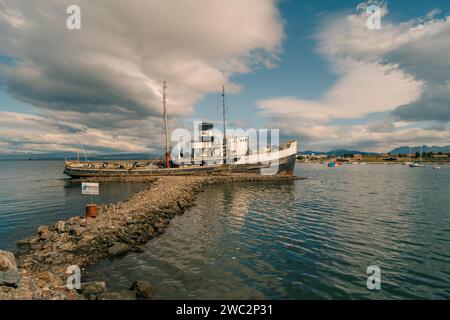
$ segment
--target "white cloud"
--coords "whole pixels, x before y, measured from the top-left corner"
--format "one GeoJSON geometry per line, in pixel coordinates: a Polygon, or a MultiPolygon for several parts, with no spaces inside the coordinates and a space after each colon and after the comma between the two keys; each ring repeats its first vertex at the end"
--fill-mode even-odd
{"type": "Polygon", "coordinates": [[[258,103],[264,113],[270,115],[271,113],[280,114],[294,113],[301,116],[310,117],[323,120],[335,118],[360,118],[370,113],[390,111],[398,106],[415,101],[421,94],[422,84],[393,66],[353,61],[340,62],[340,68],[346,69],[335,85],[331,87],[320,100],[303,100],[290,97],[285,97],[262,101],[258,103]]]}
{"type": "Polygon", "coordinates": [[[41,114],[56,120],[59,114],[77,114],[79,118],[73,117],[69,120],[92,129],[92,118],[115,118],[113,122],[102,121],[103,127],[94,127],[100,132],[110,134],[116,126],[127,121],[149,119],[162,113],[160,86],[163,79],[169,82],[169,110],[172,115],[190,115],[193,111],[193,106],[207,93],[217,92],[223,84],[231,91],[240,91],[240,85],[231,82],[230,75],[250,72],[257,66],[270,66],[277,61],[283,34],[283,27],[275,0],[218,1],[202,0],[171,0],[159,1],[135,0],[128,2],[118,0],[76,1],[82,12],[81,30],[75,31],[66,29],[66,8],[74,2],[70,0],[36,0],[31,4],[25,0],[0,0],[0,54],[14,57],[17,63],[13,66],[0,68],[0,77],[11,95],[36,107],[41,114]]]}
{"type": "Polygon", "coordinates": [[[418,128],[417,123],[423,121],[433,121],[450,122],[450,55],[442,53],[450,51],[450,18],[435,19],[441,12],[436,8],[424,16],[402,23],[393,23],[389,21],[387,4],[381,1],[383,17],[382,30],[369,30],[366,26],[367,15],[365,11],[367,4],[358,5],[359,13],[329,16],[324,19],[317,35],[318,52],[329,61],[332,71],[339,75],[336,83],[326,91],[320,99],[308,100],[295,97],[275,97],[257,103],[262,113],[270,118],[271,123],[284,128],[290,135],[299,137],[306,146],[317,149],[336,146],[352,148],[359,147],[376,151],[384,151],[397,143],[417,143],[419,139],[431,143],[440,141],[445,144],[450,143],[450,134],[431,128],[418,128]],[[367,124],[363,125],[334,125],[336,119],[354,119],[367,124]],[[367,116],[374,113],[389,114],[380,121],[374,122],[367,116]]]}
{"type": "Polygon", "coordinates": [[[421,144],[432,145],[448,145],[450,140],[450,127],[446,126],[442,127],[436,127],[420,128],[393,124],[388,121],[384,122],[372,123],[368,125],[343,125],[321,124],[309,124],[299,123],[294,120],[278,119],[280,130],[290,136],[299,138],[301,143],[300,150],[326,151],[343,148],[354,150],[360,150],[374,152],[387,152],[401,145],[417,145],[421,144]]]}
{"type": "Polygon", "coordinates": [[[450,121],[450,107],[449,103],[450,89],[450,55],[443,53],[450,52],[450,17],[436,18],[442,12],[436,7],[422,17],[418,17],[405,22],[396,24],[389,21],[388,17],[384,17],[381,30],[374,31],[364,27],[366,17],[365,14],[355,14],[349,15],[344,19],[332,19],[326,22],[324,27],[317,37],[319,44],[318,51],[330,60],[339,70],[339,61],[354,60],[393,66],[410,77],[423,84],[423,95],[417,100],[395,106],[402,109],[394,111],[394,115],[402,119],[418,121],[425,120],[450,121]]]}
{"type": "Polygon", "coordinates": [[[97,153],[106,152],[154,152],[158,150],[150,147],[153,141],[156,146],[161,136],[150,126],[151,122],[146,123],[142,121],[133,120],[127,123],[128,126],[118,125],[114,130],[106,131],[81,125],[71,120],[70,115],[58,115],[65,120],[58,120],[41,116],[8,112],[0,112],[0,144],[2,147],[2,152],[36,153],[60,151],[68,151],[79,152],[80,148],[79,144],[82,143],[89,152],[97,153]],[[141,133],[137,134],[140,129],[141,133]]]}

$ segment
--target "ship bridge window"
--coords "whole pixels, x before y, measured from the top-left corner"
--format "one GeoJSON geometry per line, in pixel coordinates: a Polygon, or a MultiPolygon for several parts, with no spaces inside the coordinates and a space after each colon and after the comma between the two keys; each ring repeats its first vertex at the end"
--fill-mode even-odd
{"type": "Polygon", "coordinates": [[[212,130],[214,128],[214,124],[212,123],[202,123],[201,126],[201,131],[205,131],[212,130]]]}

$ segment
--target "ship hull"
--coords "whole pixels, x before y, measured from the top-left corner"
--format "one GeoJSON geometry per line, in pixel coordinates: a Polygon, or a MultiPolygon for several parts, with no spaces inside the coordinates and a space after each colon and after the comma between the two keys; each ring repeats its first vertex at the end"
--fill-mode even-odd
{"type": "MultiPolygon", "coordinates": [[[[254,155],[243,158],[234,163],[229,164],[193,165],[174,168],[159,168],[155,167],[147,168],[97,168],[103,163],[93,163],[67,162],[65,167],[64,174],[72,178],[101,177],[127,177],[150,176],[192,175],[211,174],[246,173],[269,175],[293,175],[295,166],[297,151],[297,143],[291,143],[288,149],[271,154],[258,155],[254,155]],[[93,166],[93,168],[85,167],[87,165],[93,166]]],[[[107,164],[114,164],[114,162],[110,162],[107,164]]]]}

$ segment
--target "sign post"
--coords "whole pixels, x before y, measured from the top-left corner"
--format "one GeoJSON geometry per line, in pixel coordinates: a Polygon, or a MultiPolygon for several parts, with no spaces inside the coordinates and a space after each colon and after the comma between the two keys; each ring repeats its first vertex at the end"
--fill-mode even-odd
{"type": "Polygon", "coordinates": [[[82,185],[82,194],[85,195],[90,195],[90,200],[91,198],[90,204],[86,206],[86,218],[95,218],[97,215],[97,205],[93,203],[93,195],[99,195],[99,183],[89,183],[83,182],[82,185]]]}

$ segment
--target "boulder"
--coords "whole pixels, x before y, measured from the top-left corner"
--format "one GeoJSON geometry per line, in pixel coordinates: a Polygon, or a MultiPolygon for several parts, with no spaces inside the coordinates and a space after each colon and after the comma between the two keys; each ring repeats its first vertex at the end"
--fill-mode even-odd
{"type": "Polygon", "coordinates": [[[149,282],[145,281],[134,281],[130,289],[135,291],[136,297],[137,299],[141,299],[148,300],[153,298],[155,292],[154,288],[149,282]]]}
{"type": "Polygon", "coordinates": [[[43,246],[43,243],[42,242],[38,242],[38,243],[31,244],[31,250],[35,251],[39,251],[42,250],[43,246]]]}
{"type": "Polygon", "coordinates": [[[100,295],[99,298],[101,300],[136,300],[136,294],[132,291],[120,291],[116,292],[106,292],[100,295]]]}
{"type": "Polygon", "coordinates": [[[141,253],[145,252],[145,247],[143,246],[135,246],[131,248],[130,251],[133,252],[137,253],[141,253]]]}
{"type": "Polygon", "coordinates": [[[73,217],[67,222],[65,222],[65,226],[64,228],[66,232],[73,232],[73,230],[81,227],[80,223],[82,220],[81,218],[77,217],[73,217]]]}
{"type": "Polygon", "coordinates": [[[26,253],[30,251],[31,249],[31,244],[30,240],[20,240],[16,242],[16,245],[20,253],[26,253]]]}
{"type": "Polygon", "coordinates": [[[106,283],[104,282],[88,282],[86,283],[82,283],[81,285],[81,289],[76,291],[78,291],[86,297],[90,299],[96,298],[100,295],[106,292],[106,283]]]}
{"type": "Polygon", "coordinates": [[[125,244],[125,243],[118,242],[108,248],[108,254],[111,256],[115,256],[124,254],[129,251],[130,248],[129,245],[125,244]]]}
{"type": "Polygon", "coordinates": [[[38,235],[41,240],[44,240],[48,238],[50,234],[50,230],[49,230],[48,226],[40,226],[37,230],[38,235]]]}
{"type": "Polygon", "coordinates": [[[9,252],[0,250],[0,286],[6,286],[17,287],[20,283],[20,276],[18,271],[16,262],[15,258],[13,254],[9,252]]]}
{"type": "Polygon", "coordinates": [[[79,225],[81,224],[77,223],[69,222],[70,223],[65,223],[65,227],[64,228],[67,233],[72,236],[80,236],[81,234],[84,230],[84,228],[79,225]]]}
{"type": "Polygon", "coordinates": [[[78,224],[78,226],[83,218],[79,217],[73,217],[69,219],[69,222],[74,224],[78,224]]]}
{"type": "Polygon", "coordinates": [[[55,230],[59,233],[64,233],[66,231],[65,228],[65,222],[63,221],[58,221],[55,225],[55,230]]]}
{"type": "Polygon", "coordinates": [[[50,248],[54,247],[53,246],[53,241],[49,240],[44,240],[46,241],[43,241],[42,245],[42,249],[44,250],[50,248]]]}

